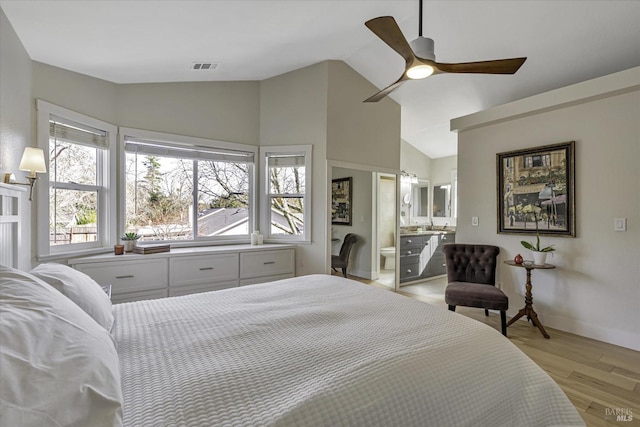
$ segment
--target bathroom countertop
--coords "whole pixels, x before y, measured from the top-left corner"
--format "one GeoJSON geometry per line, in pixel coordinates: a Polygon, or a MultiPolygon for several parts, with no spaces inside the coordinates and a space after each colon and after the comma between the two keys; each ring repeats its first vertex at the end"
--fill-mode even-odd
{"type": "Polygon", "coordinates": [[[426,235],[447,234],[452,234],[456,232],[453,230],[418,230],[416,231],[402,232],[401,231],[400,236],[411,236],[426,235]]]}

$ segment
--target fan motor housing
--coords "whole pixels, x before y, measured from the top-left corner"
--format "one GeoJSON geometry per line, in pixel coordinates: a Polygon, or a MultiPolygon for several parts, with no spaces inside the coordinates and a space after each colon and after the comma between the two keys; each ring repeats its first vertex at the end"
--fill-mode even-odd
{"type": "Polygon", "coordinates": [[[409,43],[414,53],[417,57],[430,60],[435,62],[434,43],[433,39],[424,37],[419,37],[409,43]]]}

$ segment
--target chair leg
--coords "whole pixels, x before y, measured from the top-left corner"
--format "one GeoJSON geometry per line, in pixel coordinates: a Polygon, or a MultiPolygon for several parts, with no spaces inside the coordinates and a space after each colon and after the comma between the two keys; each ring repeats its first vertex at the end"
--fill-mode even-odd
{"type": "Polygon", "coordinates": [[[450,311],[454,311],[455,313],[456,306],[454,305],[448,305],[448,307],[450,311]]]}
{"type": "Polygon", "coordinates": [[[488,309],[483,310],[485,311],[485,316],[489,317],[487,316],[489,316],[489,312],[488,309]]]}
{"type": "Polygon", "coordinates": [[[501,325],[502,333],[506,338],[507,334],[506,329],[507,329],[506,322],[506,310],[505,312],[504,310],[500,312],[501,318],[501,325]]]}
{"type": "Polygon", "coordinates": [[[342,272],[344,277],[347,278],[347,271],[346,267],[344,268],[342,268],[342,272]]]}

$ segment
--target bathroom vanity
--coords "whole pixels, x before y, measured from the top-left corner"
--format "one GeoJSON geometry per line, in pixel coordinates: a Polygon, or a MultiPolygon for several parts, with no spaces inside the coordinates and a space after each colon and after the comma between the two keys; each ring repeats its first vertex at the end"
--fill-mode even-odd
{"type": "Polygon", "coordinates": [[[451,231],[435,231],[429,230],[404,233],[400,235],[400,283],[402,284],[446,274],[446,268],[444,254],[441,249],[444,244],[455,242],[455,232],[451,231]]]}

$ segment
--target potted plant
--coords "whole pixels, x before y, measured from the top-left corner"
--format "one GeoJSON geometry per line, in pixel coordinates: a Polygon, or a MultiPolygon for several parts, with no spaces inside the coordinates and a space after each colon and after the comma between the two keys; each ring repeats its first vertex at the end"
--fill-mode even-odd
{"type": "Polygon", "coordinates": [[[121,239],[123,243],[125,252],[133,252],[133,249],[136,245],[137,240],[140,239],[141,236],[134,232],[125,232],[121,237],[121,239]]]}
{"type": "Polygon", "coordinates": [[[552,253],[555,249],[552,245],[541,247],[539,231],[538,226],[538,217],[536,212],[533,213],[536,230],[536,244],[534,245],[526,241],[521,241],[521,244],[527,249],[531,250],[534,260],[534,265],[544,265],[546,261],[546,257],[548,253],[552,253]]]}

